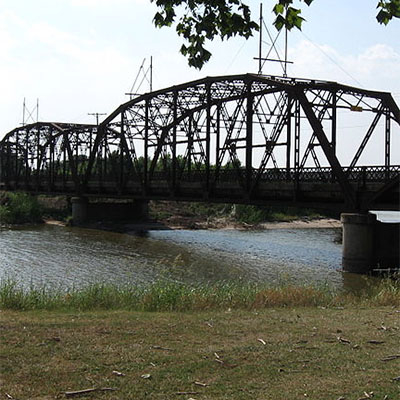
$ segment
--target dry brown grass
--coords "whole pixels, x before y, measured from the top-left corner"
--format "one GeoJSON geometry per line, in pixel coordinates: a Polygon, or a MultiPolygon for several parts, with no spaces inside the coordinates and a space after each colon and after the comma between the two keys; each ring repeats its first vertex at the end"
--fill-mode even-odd
{"type": "Polygon", "coordinates": [[[84,397],[94,399],[260,399],[295,400],[299,399],[336,400],[342,396],[347,400],[355,400],[365,397],[364,393],[374,392],[374,399],[399,399],[400,383],[391,379],[400,375],[400,359],[381,361],[388,356],[400,353],[400,310],[388,307],[358,308],[272,308],[256,312],[237,311],[193,313],[95,312],[86,313],[24,312],[4,311],[0,313],[0,399],[6,399],[6,393],[16,400],[65,398],[65,391],[92,388],[113,387],[115,392],[95,392],[84,397]],[[125,376],[117,376],[113,371],[120,371],[125,376]],[[151,374],[151,379],[141,378],[145,374],[151,374]],[[204,387],[193,382],[206,383],[204,387]]]}
{"type": "Polygon", "coordinates": [[[281,288],[272,288],[261,291],[256,295],[254,303],[254,308],[256,308],[290,306],[312,306],[326,303],[330,303],[330,299],[328,293],[313,287],[292,286],[288,286],[283,289],[281,288]]]}

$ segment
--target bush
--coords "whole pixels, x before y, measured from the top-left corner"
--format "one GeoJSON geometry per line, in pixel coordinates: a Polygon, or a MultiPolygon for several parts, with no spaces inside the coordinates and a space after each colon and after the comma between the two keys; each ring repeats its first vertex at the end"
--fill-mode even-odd
{"type": "Polygon", "coordinates": [[[237,204],[235,208],[235,216],[238,221],[250,224],[256,224],[265,221],[270,220],[270,214],[269,210],[261,207],[249,205],[237,204]]]}
{"type": "Polygon", "coordinates": [[[279,207],[275,206],[267,207],[250,205],[238,204],[235,209],[235,216],[238,221],[250,224],[255,224],[268,221],[271,222],[277,221],[282,222],[289,222],[300,218],[307,217],[308,219],[321,218],[322,215],[310,209],[306,209],[295,207],[279,207]]]}
{"type": "Polygon", "coordinates": [[[42,210],[36,198],[35,197],[25,193],[17,192],[13,193],[9,192],[4,195],[2,201],[3,205],[0,205],[0,224],[18,224],[32,222],[41,222],[42,210]]]}

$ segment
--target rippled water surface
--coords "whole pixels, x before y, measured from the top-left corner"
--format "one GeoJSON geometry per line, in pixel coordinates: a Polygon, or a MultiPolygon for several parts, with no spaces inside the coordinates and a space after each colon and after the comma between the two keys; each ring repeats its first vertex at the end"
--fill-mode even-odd
{"type": "Polygon", "coordinates": [[[43,225],[13,229],[4,229],[0,231],[0,278],[11,277],[26,284],[38,284],[72,286],[80,286],[95,282],[112,282],[116,283],[137,282],[147,282],[163,277],[181,281],[198,282],[241,279],[273,283],[284,281],[328,283],[337,286],[346,285],[346,280],[351,279],[340,272],[341,262],[341,245],[336,243],[337,229],[281,229],[258,231],[216,230],[180,230],[150,231],[144,236],[138,236],[85,229],[43,225]]]}

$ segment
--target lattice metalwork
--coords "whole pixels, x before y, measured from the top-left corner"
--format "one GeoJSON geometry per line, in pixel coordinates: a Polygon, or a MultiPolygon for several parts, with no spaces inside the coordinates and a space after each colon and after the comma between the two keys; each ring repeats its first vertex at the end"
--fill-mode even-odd
{"type": "Polygon", "coordinates": [[[66,124],[37,124],[15,129],[0,143],[1,169],[1,180],[5,186],[17,188],[21,187],[87,194],[120,195],[148,198],[164,198],[262,203],[267,201],[322,202],[342,204],[343,209],[360,209],[371,206],[378,193],[390,193],[385,200],[393,208],[398,198],[399,167],[391,164],[394,158],[399,163],[399,148],[392,143],[399,143],[400,110],[389,93],[370,91],[328,82],[247,74],[243,75],[207,78],[143,95],[123,104],[98,126],[66,124]],[[345,125],[356,116],[363,124],[355,133],[347,134],[345,125]],[[365,163],[369,147],[380,153],[374,166],[365,163]],[[320,187],[313,192],[322,194],[312,195],[311,183],[322,185],[333,195],[329,199],[324,196],[320,187]],[[382,137],[378,146],[376,139],[382,137]]]}

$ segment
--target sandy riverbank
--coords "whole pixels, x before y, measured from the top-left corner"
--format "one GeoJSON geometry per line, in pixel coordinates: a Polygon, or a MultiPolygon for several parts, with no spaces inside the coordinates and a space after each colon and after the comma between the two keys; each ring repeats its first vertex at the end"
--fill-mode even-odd
{"type": "Polygon", "coordinates": [[[258,230],[281,229],[305,229],[328,228],[341,228],[341,224],[340,221],[333,219],[327,219],[323,219],[313,220],[312,221],[298,220],[287,222],[266,222],[258,224],[233,223],[233,222],[224,223],[220,222],[201,223],[197,223],[194,228],[189,226],[181,225],[174,225],[169,227],[169,229],[174,229],[178,230],[185,229],[200,229],[221,230],[225,229],[227,230],[231,229],[242,230],[258,230]]]}
{"type": "MultiPolygon", "coordinates": [[[[124,233],[129,232],[145,232],[151,230],[190,230],[225,229],[248,230],[328,228],[341,228],[340,220],[313,213],[297,214],[299,210],[289,208],[284,212],[270,212],[270,219],[260,223],[247,223],[242,221],[251,221],[254,213],[258,218],[262,215],[257,215],[257,210],[246,210],[243,216],[243,211],[226,204],[210,204],[167,201],[149,201],[149,220],[136,222],[115,221],[109,222],[102,222],[98,221],[86,223],[83,227],[124,233]],[[251,218],[247,218],[246,211],[251,218]]],[[[53,208],[59,211],[66,209],[66,203],[57,198],[46,199],[45,208],[53,208]]],[[[65,223],[50,217],[45,222],[52,225],[65,225],[65,223]]]]}
{"type": "Polygon", "coordinates": [[[229,220],[227,221],[222,219],[209,221],[185,223],[185,221],[180,221],[184,223],[169,224],[163,225],[168,229],[176,230],[189,229],[209,229],[213,230],[220,229],[254,230],[283,229],[301,229],[332,228],[341,228],[341,223],[339,220],[327,218],[322,218],[320,219],[314,219],[310,220],[302,219],[285,222],[276,221],[272,222],[267,222],[256,224],[249,224],[237,222],[229,220]]]}
{"type": "MultiPolygon", "coordinates": [[[[143,232],[153,230],[234,230],[258,230],[281,229],[305,229],[328,228],[341,228],[341,223],[339,220],[328,218],[312,219],[308,220],[305,218],[287,222],[266,222],[258,224],[249,224],[232,221],[231,219],[219,218],[206,221],[194,221],[188,218],[182,219],[174,219],[170,221],[147,221],[123,223],[121,222],[93,222],[84,224],[83,227],[91,229],[97,229],[125,233],[143,232]]],[[[66,224],[60,221],[52,220],[46,220],[45,223],[50,225],[65,226],[66,224]]]]}
{"type": "Polygon", "coordinates": [[[309,228],[341,228],[342,224],[339,220],[330,218],[320,218],[322,219],[306,220],[297,220],[289,222],[269,222],[260,224],[261,229],[289,229],[302,228],[300,229],[309,228]]]}

